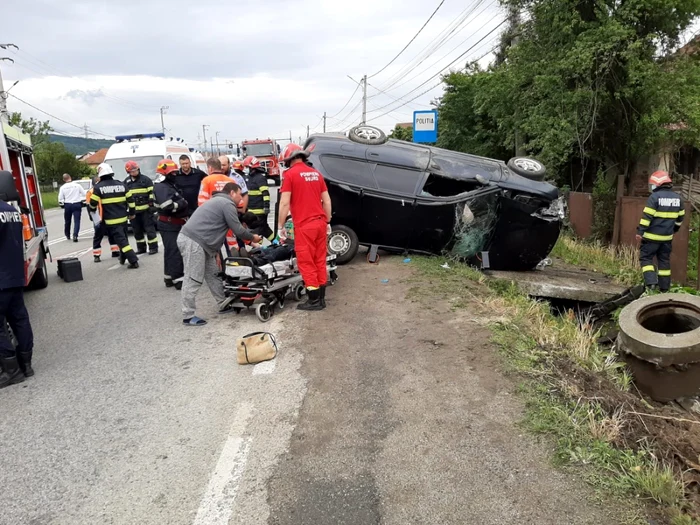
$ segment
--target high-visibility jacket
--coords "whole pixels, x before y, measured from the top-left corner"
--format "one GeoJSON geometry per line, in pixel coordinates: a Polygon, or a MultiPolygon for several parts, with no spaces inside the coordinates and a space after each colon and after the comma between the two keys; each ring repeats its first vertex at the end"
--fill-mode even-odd
{"type": "MultiPolygon", "coordinates": [[[[86,193],[86,197],[85,201],[88,206],[87,210],[89,215],[91,215],[90,201],[92,196],[94,187],[91,187],[86,193]]],[[[97,207],[97,213],[98,211],[100,217],[102,217],[102,205],[100,202],[97,207]]]]}
{"type": "Polygon", "coordinates": [[[226,184],[234,181],[230,178],[222,173],[216,173],[209,175],[202,180],[198,197],[198,206],[201,206],[205,202],[209,200],[215,192],[221,191],[226,184]]]}
{"type": "Polygon", "coordinates": [[[108,226],[112,226],[126,223],[128,216],[135,214],[135,207],[133,199],[130,193],[122,182],[115,180],[110,176],[106,176],[101,179],[99,183],[94,186],[88,205],[94,212],[101,205],[101,216],[104,223],[108,226]]]}
{"type": "Polygon", "coordinates": [[[130,176],[124,181],[126,189],[131,192],[135,205],[135,211],[138,213],[147,211],[152,206],[154,201],[153,187],[153,181],[148,177],[140,173],[139,176],[135,178],[130,176]]]}
{"type": "Polygon", "coordinates": [[[645,240],[656,242],[668,242],[672,241],[674,233],[680,229],[685,213],[684,205],[681,196],[671,190],[671,185],[667,184],[655,189],[650,196],[643,211],[643,215],[640,221],[637,232],[645,240]]]}
{"type": "Polygon", "coordinates": [[[267,215],[270,211],[270,199],[269,188],[267,180],[267,171],[257,169],[253,169],[245,179],[248,190],[249,200],[247,210],[257,215],[267,215]]]}

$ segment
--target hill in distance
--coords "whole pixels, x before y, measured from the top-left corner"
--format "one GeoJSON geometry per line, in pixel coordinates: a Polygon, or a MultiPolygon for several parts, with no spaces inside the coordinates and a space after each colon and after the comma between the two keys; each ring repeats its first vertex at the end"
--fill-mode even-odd
{"type": "Polygon", "coordinates": [[[61,135],[49,134],[49,141],[63,143],[68,151],[76,155],[82,155],[90,152],[94,152],[100,149],[109,147],[116,142],[114,140],[102,139],[95,139],[80,137],[65,136],[61,135]]]}

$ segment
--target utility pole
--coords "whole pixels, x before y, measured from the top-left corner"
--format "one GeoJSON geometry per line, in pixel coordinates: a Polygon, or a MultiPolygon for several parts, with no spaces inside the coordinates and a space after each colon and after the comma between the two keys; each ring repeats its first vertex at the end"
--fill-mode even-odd
{"type": "Polygon", "coordinates": [[[164,117],[164,112],[169,109],[169,106],[161,106],[160,110],[160,114],[161,120],[162,130],[163,134],[165,134],[164,117]]]}
{"type": "Polygon", "coordinates": [[[89,137],[89,128],[87,124],[85,123],[83,127],[85,139],[88,139],[89,137]]]}
{"type": "Polygon", "coordinates": [[[289,139],[290,143],[293,142],[292,137],[292,132],[290,129],[289,134],[289,139]]]}
{"type": "Polygon", "coordinates": [[[362,120],[361,124],[363,125],[366,124],[366,118],[367,96],[367,75],[364,75],[362,80],[363,92],[363,101],[362,120]]]}
{"type": "Polygon", "coordinates": [[[307,125],[307,134],[306,138],[308,139],[310,135],[310,125],[307,125]]]}
{"type": "MultiPolygon", "coordinates": [[[[510,47],[512,48],[517,46],[519,40],[520,22],[520,13],[517,7],[511,5],[508,10],[508,30],[512,36],[510,43],[510,47]]],[[[515,118],[515,127],[514,131],[515,153],[516,156],[524,156],[526,153],[522,145],[522,136],[520,131],[521,119],[521,113],[518,105],[516,103],[515,118]]]]}
{"type": "MultiPolygon", "coordinates": [[[[4,89],[1,73],[0,71],[0,121],[9,121],[9,114],[7,110],[6,102],[8,97],[7,93],[4,89]]],[[[18,46],[9,42],[8,44],[0,44],[0,49],[6,50],[10,47],[14,48],[15,50],[19,50],[18,46]]],[[[5,61],[9,62],[14,63],[13,59],[9,57],[0,57],[0,62],[5,61]]],[[[15,82],[12,87],[18,82],[15,82]]]]}
{"type": "Polygon", "coordinates": [[[217,146],[217,155],[219,155],[219,157],[221,153],[220,152],[219,135],[220,132],[218,131],[217,130],[215,134],[217,142],[216,144],[217,146]]]}
{"type": "Polygon", "coordinates": [[[326,131],[326,121],[327,117],[326,116],[326,112],[324,112],[323,117],[323,132],[325,135],[326,131]]]}
{"type": "Polygon", "coordinates": [[[210,137],[211,153],[212,157],[214,154],[213,141],[213,137],[210,137]]]}
{"type": "Polygon", "coordinates": [[[207,142],[206,135],[206,128],[210,127],[208,126],[210,125],[202,125],[203,132],[204,152],[206,153],[207,142]]]}

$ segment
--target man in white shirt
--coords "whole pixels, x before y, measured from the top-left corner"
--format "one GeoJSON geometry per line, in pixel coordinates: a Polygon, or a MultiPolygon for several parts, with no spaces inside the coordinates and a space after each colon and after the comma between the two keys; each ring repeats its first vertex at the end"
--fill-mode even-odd
{"type": "Polygon", "coordinates": [[[71,220],[73,221],[73,241],[77,243],[80,229],[80,224],[82,208],[86,197],[86,191],[80,184],[73,182],[69,174],[63,174],[64,183],[59,190],[58,202],[60,207],[64,209],[64,217],[65,223],[64,232],[67,239],[70,240],[71,220]]]}

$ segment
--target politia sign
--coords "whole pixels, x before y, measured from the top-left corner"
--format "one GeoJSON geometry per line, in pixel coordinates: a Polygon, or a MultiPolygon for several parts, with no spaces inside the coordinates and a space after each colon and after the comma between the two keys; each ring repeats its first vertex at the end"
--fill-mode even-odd
{"type": "Polygon", "coordinates": [[[433,143],[437,142],[437,129],[438,117],[437,110],[431,110],[427,111],[415,111],[413,118],[413,142],[418,143],[433,143]]]}

